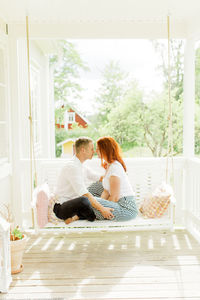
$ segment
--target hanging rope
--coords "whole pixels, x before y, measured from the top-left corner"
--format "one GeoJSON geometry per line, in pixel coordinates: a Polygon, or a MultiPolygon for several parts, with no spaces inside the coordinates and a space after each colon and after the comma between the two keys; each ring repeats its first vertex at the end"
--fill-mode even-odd
{"type": "MultiPolygon", "coordinates": [[[[30,51],[29,32],[29,23],[28,16],[26,16],[26,28],[27,48],[27,55],[28,75],[28,86],[29,106],[29,111],[30,131],[30,172],[31,192],[31,200],[32,202],[33,189],[33,184],[35,188],[36,185],[37,187],[37,181],[36,162],[35,158],[34,139],[33,127],[32,110],[31,92],[30,73],[30,51]],[[33,172],[34,172],[34,176],[33,177],[33,172]]],[[[35,227],[34,216],[34,211],[32,207],[32,224],[33,228],[35,227]]]]}
{"type": "MultiPolygon", "coordinates": [[[[170,17],[168,14],[167,18],[167,22],[168,42],[168,111],[169,109],[168,116],[168,144],[167,151],[166,170],[166,182],[168,183],[170,180],[171,178],[171,184],[173,188],[174,186],[174,171],[173,152],[173,129],[172,125],[173,121],[172,108],[171,89],[171,60],[170,41],[170,17]],[[169,156],[171,159],[171,176],[169,176],[169,156]]],[[[175,224],[175,207],[173,204],[173,224],[175,224]]]]}
{"type": "Polygon", "coordinates": [[[167,151],[166,170],[166,181],[168,184],[169,178],[169,157],[171,158],[172,168],[171,184],[173,185],[174,181],[174,173],[173,154],[173,136],[172,117],[172,108],[171,89],[171,60],[170,41],[170,17],[168,14],[167,19],[167,23],[168,43],[168,111],[169,109],[168,116],[168,142],[167,151]]]}

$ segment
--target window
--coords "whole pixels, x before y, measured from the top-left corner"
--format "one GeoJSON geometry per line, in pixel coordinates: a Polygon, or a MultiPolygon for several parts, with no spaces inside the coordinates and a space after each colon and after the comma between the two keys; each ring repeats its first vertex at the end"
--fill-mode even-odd
{"type": "Polygon", "coordinates": [[[68,112],[68,123],[72,123],[75,122],[75,113],[73,112],[68,112]]]}

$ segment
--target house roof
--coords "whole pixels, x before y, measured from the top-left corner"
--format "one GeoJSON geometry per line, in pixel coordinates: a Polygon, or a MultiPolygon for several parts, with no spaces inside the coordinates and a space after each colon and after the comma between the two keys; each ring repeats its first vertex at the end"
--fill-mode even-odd
{"type": "MultiPolygon", "coordinates": [[[[166,26],[166,16],[170,13],[173,24],[173,29],[172,33],[173,37],[178,37],[183,38],[196,33],[200,34],[200,17],[199,19],[200,4],[199,0],[110,0],[50,0],[0,0],[0,15],[10,24],[22,24],[24,28],[25,20],[25,16],[28,14],[31,26],[30,35],[37,38],[105,38],[152,38],[167,37],[166,26]]],[[[22,29],[25,36],[25,31],[22,29]]]]}
{"type": "Polygon", "coordinates": [[[69,108],[70,110],[70,108],[76,113],[89,125],[91,125],[91,122],[77,110],[77,109],[70,105],[69,108]]]}
{"type": "Polygon", "coordinates": [[[75,139],[74,139],[68,138],[70,139],[67,139],[57,144],[58,147],[66,143],[71,141],[74,142],[75,142],[75,139]]]}

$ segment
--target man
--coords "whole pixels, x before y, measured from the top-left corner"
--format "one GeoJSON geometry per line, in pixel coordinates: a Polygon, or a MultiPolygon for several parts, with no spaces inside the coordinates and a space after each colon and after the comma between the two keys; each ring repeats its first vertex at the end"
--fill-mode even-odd
{"type": "MultiPolygon", "coordinates": [[[[114,217],[112,213],[113,209],[112,208],[104,207],[97,201],[87,189],[84,182],[83,163],[85,161],[88,159],[92,159],[94,152],[94,147],[93,142],[90,138],[84,137],[79,137],[75,142],[75,154],[71,160],[67,161],[65,165],[62,169],[58,179],[56,190],[56,195],[60,203],[82,196],[84,196],[88,198],[92,206],[99,211],[100,211],[104,218],[108,219],[112,219],[114,217]]],[[[66,222],[66,224],[78,219],[76,216],[66,222]]]]}

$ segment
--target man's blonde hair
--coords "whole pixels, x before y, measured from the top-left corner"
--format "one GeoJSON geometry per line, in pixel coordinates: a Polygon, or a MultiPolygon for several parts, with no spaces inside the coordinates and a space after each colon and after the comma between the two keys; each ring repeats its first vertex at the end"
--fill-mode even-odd
{"type": "Polygon", "coordinates": [[[75,150],[77,154],[78,154],[82,146],[83,147],[87,147],[91,141],[92,143],[93,141],[91,138],[87,137],[80,137],[76,139],[75,144],[75,150]]]}

